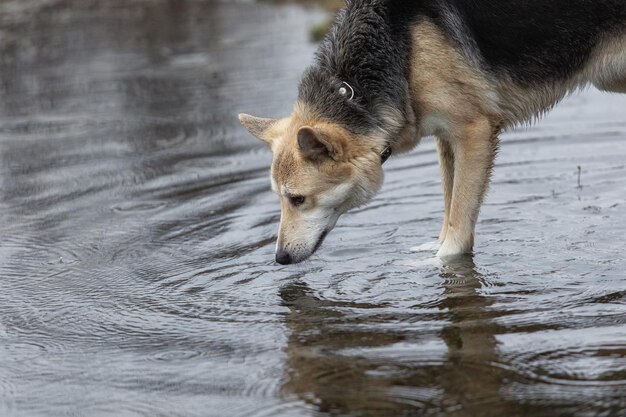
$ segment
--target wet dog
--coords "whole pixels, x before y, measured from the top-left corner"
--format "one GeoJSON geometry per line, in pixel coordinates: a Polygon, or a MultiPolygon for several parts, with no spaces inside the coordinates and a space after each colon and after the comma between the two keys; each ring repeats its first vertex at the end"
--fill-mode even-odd
{"type": "Polygon", "coordinates": [[[622,0],[458,0],[349,0],[317,51],[313,65],[303,75],[292,115],[279,121],[240,114],[241,123],[253,135],[267,143],[272,150],[271,185],[280,198],[281,215],[275,260],[282,264],[299,263],[314,253],[342,214],[371,200],[383,183],[382,165],[390,154],[408,151],[418,144],[422,136],[436,136],[445,209],[438,257],[449,257],[473,251],[475,224],[487,189],[498,146],[498,135],[503,129],[529,121],[548,110],[571,91],[592,84],[602,90],[626,93],[626,2],[622,0]]]}

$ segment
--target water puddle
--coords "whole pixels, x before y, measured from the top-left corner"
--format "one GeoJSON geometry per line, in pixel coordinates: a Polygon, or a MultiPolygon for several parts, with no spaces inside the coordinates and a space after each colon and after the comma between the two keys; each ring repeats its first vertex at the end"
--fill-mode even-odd
{"type": "Polygon", "coordinates": [[[241,111],[272,117],[288,113],[295,97],[297,79],[315,51],[308,31],[326,18],[321,10],[235,1],[178,1],[90,2],[10,0],[0,7],[0,416],[84,415],[165,416],[476,416],[521,416],[622,415],[626,407],[626,260],[624,256],[626,226],[626,97],[590,91],[569,98],[540,124],[505,134],[493,183],[479,223],[476,256],[445,265],[435,260],[432,242],[439,231],[442,203],[434,144],[428,139],[414,153],[389,160],[385,187],[373,204],[343,217],[318,254],[303,266],[281,267],[272,262],[279,207],[268,183],[269,152],[239,126],[236,114],[241,111]]]}

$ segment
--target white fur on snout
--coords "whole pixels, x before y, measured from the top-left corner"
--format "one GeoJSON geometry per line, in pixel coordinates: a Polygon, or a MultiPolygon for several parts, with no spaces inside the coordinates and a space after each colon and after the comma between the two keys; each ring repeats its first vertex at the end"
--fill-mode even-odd
{"type": "Polygon", "coordinates": [[[300,210],[296,209],[290,213],[289,220],[282,216],[279,231],[279,240],[276,248],[282,248],[290,254],[295,263],[301,261],[312,255],[321,236],[324,232],[328,232],[334,228],[339,217],[344,212],[343,208],[350,195],[352,184],[346,183],[337,186],[326,192],[315,197],[316,203],[315,207],[311,207],[300,210]]]}
{"type": "Polygon", "coordinates": [[[319,207],[300,214],[296,220],[289,223],[281,222],[279,233],[279,243],[277,247],[281,247],[290,254],[294,262],[299,262],[307,258],[312,255],[321,236],[325,231],[329,231],[335,226],[340,214],[332,209],[319,207]]]}

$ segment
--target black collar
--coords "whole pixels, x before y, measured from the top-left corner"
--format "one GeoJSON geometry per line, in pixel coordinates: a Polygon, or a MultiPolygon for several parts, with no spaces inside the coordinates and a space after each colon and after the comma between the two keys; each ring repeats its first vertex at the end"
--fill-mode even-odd
{"type": "Polygon", "coordinates": [[[392,154],[392,150],[391,145],[388,144],[384,149],[381,154],[381,164],[384,164],[389,158],[392,154]]]}

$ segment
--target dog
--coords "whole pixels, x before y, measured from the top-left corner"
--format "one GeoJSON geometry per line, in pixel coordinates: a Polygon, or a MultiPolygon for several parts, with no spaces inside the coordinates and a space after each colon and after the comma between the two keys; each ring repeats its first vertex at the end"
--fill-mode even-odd
{"type": "Polygon", "coordinates": [[[317,50],[313,64],[303,73],[292,115],[276,120],[239,114],[240,121],[251,134],[265,142],[272,150],[271,185],[280,198],[281,214],[275,258],[279,264],[299,263],[314,254],[342,214],[371,200],[383,183],[383,164],[390,155],[412,150],[423,136],[434,135],[437,144],[445,209],[437,254],[441,259],[473,252],[475,226],[497,154],[499,133],[504,129],[533,121],[571,92],[592,84],[601,90],[626,93],[626,0],[348,0],[317,50]]]}

